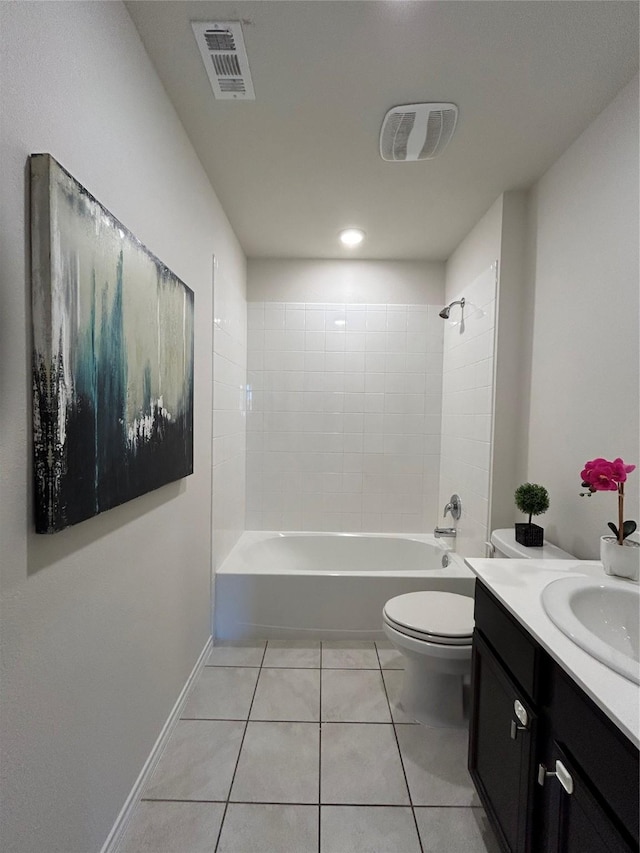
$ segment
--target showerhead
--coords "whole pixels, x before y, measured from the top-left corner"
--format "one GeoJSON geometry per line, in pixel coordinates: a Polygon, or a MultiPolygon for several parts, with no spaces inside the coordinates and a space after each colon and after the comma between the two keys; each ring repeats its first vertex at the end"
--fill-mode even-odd
{"type": "Polygon", "coordinates": [[[448,319],[450,315],[451,308],[455,305],[459,305],[464,308],[465,303],[465,299],[464,297],[459,300],[455,301],[446,306],[439,312],[439,316],[444,319],[448,319]]]}

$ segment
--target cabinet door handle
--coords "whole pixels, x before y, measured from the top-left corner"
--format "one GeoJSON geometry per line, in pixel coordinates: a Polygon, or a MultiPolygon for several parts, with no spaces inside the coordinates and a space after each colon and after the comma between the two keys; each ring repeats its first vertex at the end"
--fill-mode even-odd
{"type": "Polygon", "coordinates": [[[528,724],[528,715],[526,710],[520,701],[517,698],[514,702],[514,713],[519,722],[521,723],[522,727],[527,728],[528,724]]]}
{"type": "Polygon", "coordinates": [[[528,729],[527,725],[523,726],[518,725],[515,720],[511,720],[510,725],[510,736],[512,740],[517,740],[517,733],[521,731],[527,731],[528,729]]]}
{"type": "Polygon", "coordinates": [[[544,786],[546,777],[556,777],[568,795],[573,794],[574,786],[572,776],[560,760],[556,760],[555,765],[555,772],[547,771],[545,765],[539,763],[537,781],[540,786],[544,786]]]}

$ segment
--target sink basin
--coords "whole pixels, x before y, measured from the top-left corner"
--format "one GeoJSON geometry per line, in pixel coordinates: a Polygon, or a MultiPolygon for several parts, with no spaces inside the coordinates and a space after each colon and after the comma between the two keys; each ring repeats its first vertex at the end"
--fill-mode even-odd
{"type": "Polygon", "coordinates": [[[543,606],[548,616],[561,631],[590,655],[633,682],[640,684],[640,589],[624,581],[571,577],[553,581],[544,588],[541,598],[543,606]]]}

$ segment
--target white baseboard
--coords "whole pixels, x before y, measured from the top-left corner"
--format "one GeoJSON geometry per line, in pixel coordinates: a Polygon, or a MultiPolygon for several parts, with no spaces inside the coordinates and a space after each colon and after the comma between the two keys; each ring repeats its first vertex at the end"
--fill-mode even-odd
{"type": "Polygon", "coordinates": [[[193,683],[200,673],[212,647],[212,638],[210,637],[204,647],[153,747],[107,838],[100,853],[116,853],[134,810],[138,802],[142,791],[148,781],[173,730],[179,719],[189,691],[193,683]]]}

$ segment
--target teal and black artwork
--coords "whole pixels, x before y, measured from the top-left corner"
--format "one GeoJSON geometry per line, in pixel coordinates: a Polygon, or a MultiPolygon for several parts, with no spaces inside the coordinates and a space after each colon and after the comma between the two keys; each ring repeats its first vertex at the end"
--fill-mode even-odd
{"type": "Polygon", "coordinates": [[[32,300],[33,304],[33,421],[36,532],[54,533],[193,472],[193,412],[194,294],[48,154],[31,155],[32,300]]]}

